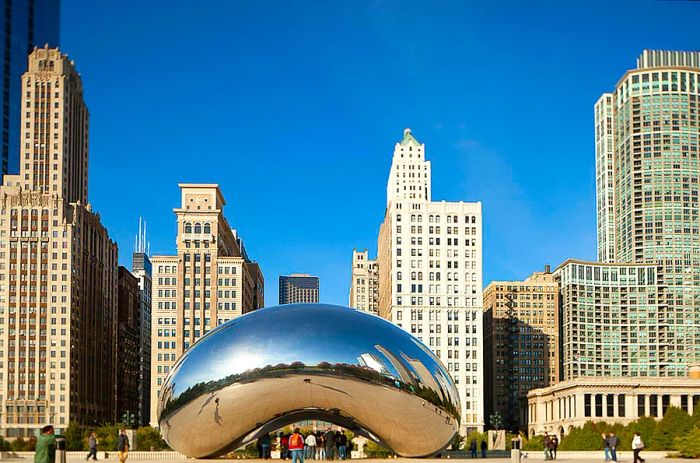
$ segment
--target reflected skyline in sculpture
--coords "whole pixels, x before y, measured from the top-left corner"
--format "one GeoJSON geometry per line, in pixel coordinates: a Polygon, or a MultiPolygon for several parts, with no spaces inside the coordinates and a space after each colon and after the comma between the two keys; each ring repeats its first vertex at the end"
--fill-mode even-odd
{"type": "Polygon", "coordinates": [[[400,455],[410,457],[428,456],[441,450],[449,444],[459,428],[459,399],[454,383],[439,360],[417,339],[383,319],[345,307],[319,304],[292,304],[258,310],[216,328],[186,352],[173,368],[163,387],[159,407],[159,421],[162,434],[171,447],[191,457],[207,457],[219,455],[244,445],[261,435],[297,421],[315,419],[331,422],[383,443],[400,455]],[[430,430],[419,439],[415,439],[416,429],[430,430]]]}

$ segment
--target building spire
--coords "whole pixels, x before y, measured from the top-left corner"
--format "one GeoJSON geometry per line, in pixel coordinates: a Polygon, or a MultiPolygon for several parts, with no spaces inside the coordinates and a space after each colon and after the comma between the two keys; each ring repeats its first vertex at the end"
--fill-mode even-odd
{"type": "Polygon", "coordinates": [[[148,254],[150,249],[150,242],[147,241],[147,236],[146,232],[147,228],[147,222],[140,217],[139,216],[139,221],[138,232],[135,239],[134,253],[144,253],[148,254]]]}

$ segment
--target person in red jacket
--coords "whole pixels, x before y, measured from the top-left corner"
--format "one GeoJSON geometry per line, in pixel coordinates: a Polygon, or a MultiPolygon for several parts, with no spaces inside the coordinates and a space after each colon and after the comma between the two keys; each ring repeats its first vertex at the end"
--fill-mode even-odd
{"type": "Polygon", "coordinates": [[[304,463],[304,438],[301,434],[299,428],[295,428],[294,432],[289,438],[289,449],[292,455],[292,463],[297,463],[297,458],[302,463],[304,463]]]}

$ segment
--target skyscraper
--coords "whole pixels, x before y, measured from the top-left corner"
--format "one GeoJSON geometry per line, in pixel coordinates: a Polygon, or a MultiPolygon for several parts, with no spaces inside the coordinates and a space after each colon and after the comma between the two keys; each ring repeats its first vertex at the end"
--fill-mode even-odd
{"type": "Polygon", "coordinates": [[[0,100],[2,104],[2,160],[1,171],[3,175],[9,173],[15,174],[19,171],[20,149],[20,129],[22,92],[21,79],[26,69],[27,57],[35,46],[41,47],[47,44],[52,47],[59,47],[60,19],[60,0],[5,0],[0,10],[0,32],[2,39],[2,59],[3,73],[0,100]]]}
{"type": "Polygon", "coordinates": [[[387,207],[378,238],[379,314],[418,337],[446,364],[456,383],[462,403],[462,434],[484,428],[483,376],[482,235],[481,203],[431,201],[431,163],[425,159],[425,147],[406,129],[402,140],[395,147],[387,188],[387,207]]]}
{"type": "Polygon", "coordinates": [[[152,275],[152,266],[148,255],[149,251],[146,236],[146,224],[139,221],[139,232],[135,241],[134,252],[132,256],[132,273],[138,279],[139,293],[140,330],[139,343],[139,404],[137,417],[141,425],[147,425],[150,420],[150,406],[151,356],[151,323],[152,275]]]}
{"type": "Polygon", "coordinates": [[[559,285],[547,265],[544,272],[535,272],[523,281],[492,281],[484,291],[485,361],[486,379],[490,386],[486,388],[486,417],[497,411],[505,420],[508,430],[526,424],[526,411],[522,406],[529,390],[558,383],[560,376],[560,342],[559,285]]]}
{"type": "Polygon", "coordinates": [[[353,254],[351,280],[351,287],[349,297],[349,306],[359,310],[378,315],[378,282],[379,274],[376,260],[372,260],[368,258],[368,250],[362,251],[353,250],[353,254]]]}
{"type": "Polygon", "coordinates": [[[659,51],[645,50],[637,61],[637,68],[627,71],[611,93],[604,93],[595,105],[596,166],[598,234],[598,256],[601,261],[609,263],[644,263],[657,265],[661,287],[658,313],[652,314],[658,327],[658,339],[648,348],[654,360],[641,375],[686,376],[689,363],[700,361],[700,220],[698,206],[700,167],[700,52],[659,51]]]}
{"type": "Polygon", "coordinates": [[[279,304],[306,303],[319,303],[319,277],[306,274],[291,274],[291,275],[279,277],[279,304]]]}
{"type": "Polygon", "coordinates": [[[116,409],[115,422],[122,419],[125,414],[137,418],[139,409],[140,353],[140,343],[141,325],[139,287],[139,280],[126,267],[118,266],[118,329],[116,358],[117,364],[116,391],[116,409]]]}
{"type": "Polygon", "coordinates": [[[225,200],[217,184],[180,184],[181,194],[181,207],[174,209],[177,220],[177,255],[160,255],[152,257],[153,269],[153,289],[152,308],[150,421],[152,426],[158,426],[157,408],[160,389],[171,368],[184,351],[215,327],[264,306],[264,280],[259,265],[249,258],[243,243],[236,230],[232,229],[224,215],[225,200]]]}
{"type": "Polygon", "coordinates": [[[49,423],[63,428],[72,420],[88,423],[114,421],[116,364],[115,357],[117,322],[117,248],[88,201],[87,188],[88,138],[88,112],[83,100],[82,81],[72,61],[57,49],[41,48],[33,51],[28,60],[28,71],[22,76],[22,125],[20,174],[4,176],[0,196],[0,408],[0,426],[6,437],[30,436],[36,428],[49,423]]]}

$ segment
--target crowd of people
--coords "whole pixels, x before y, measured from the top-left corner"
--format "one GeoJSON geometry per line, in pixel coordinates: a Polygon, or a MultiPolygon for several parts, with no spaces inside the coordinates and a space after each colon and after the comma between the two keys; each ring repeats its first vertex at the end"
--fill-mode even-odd
{"type": "Polygon", "coordinates": [[[333,431],[330,427],[325,431],[309,432],[305,435],[301,433],[300,428],[295,428],[293,434],[280,432],[274,437],[269,434],[262,436],[257,442],[258,456],[263,459],[270,459],[273,447],[280,451],[280,459],[291,459],[293,463],[299,461],[303,463],[304,459],[313,460],[332,460],[336,459],[344,460],[350,457],[350,452],[352,445],[345,434],[339,431],[333,431]]]}

